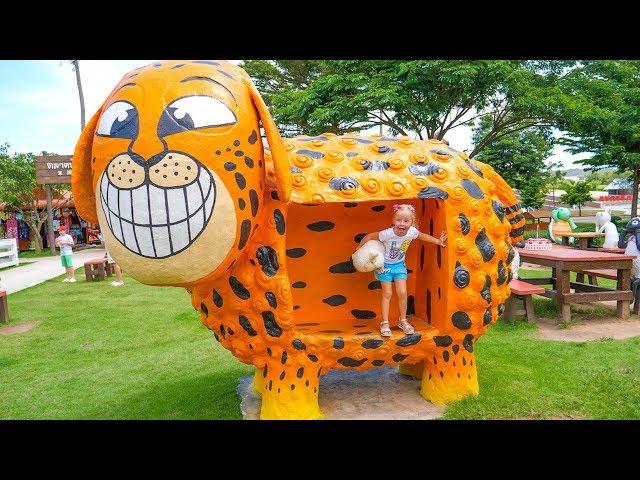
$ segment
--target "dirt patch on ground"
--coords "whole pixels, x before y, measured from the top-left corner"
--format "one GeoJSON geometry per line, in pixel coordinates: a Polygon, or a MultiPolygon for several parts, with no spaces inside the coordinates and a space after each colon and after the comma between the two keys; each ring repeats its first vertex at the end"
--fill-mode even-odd
{"type": "Polygon", "coordinates": [[[22,333],[36,327],[39,322],[28,322],[14,325],[10,325],[0,328],[0,334],[5,335],[20,333],[22,333]]]}
{"type": "Polygon", "coordinates": [[[535,337],[549,340],[572,341],[582,341],[597,340],[605,338],[618,339],[624,339],[637,336],[640,336],[640,318],[636,316],[632,316],[627,319],[621,319],[614,316],[599,316],[595,317],[573,320],[568,324],[564,324],[559,327],[556,323],[556,319],[548,318],[538,318],[537,324],[540,329],[535,337]]]}

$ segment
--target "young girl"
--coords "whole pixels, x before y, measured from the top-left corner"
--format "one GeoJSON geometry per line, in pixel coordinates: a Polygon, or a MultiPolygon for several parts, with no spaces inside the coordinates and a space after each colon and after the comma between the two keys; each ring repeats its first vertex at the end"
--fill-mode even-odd
{"type": "Polygon", "coordinates": [[[424,233],[419,232],[415,226],[415,209],[412,205],[404,204],[394,206],[393,227],[377,232],[369,233],[362,239],[358,248],[368,241],[378,239],[384,244],[385,248],[384,268],[375,273],[377,279],[381,282],[382,290],[382,320],[380,328],[381,335],[385,337],[391,336],[391,332],[388,319],[390,301],[392,296],[392,282],[395,282],[399,303],[400,313],[399,326],[405,334],[414,334],[414,327],[406,320],[407,300],[407,291],[406,287],[407,271],[405,260],[405,255],[411,241],[415,238],[444,247],[447,237],[445,233],[441,233],[439,239],[424,233]]]}

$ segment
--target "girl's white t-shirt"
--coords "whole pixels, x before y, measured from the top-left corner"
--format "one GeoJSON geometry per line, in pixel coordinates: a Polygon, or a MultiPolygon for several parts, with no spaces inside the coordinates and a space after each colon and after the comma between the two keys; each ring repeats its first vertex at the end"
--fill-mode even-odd
{"type": "Polygon", "coordinates": [[[63,235],[61,235],[56,239],[61,241],[68,242],[60,246],[60,255],[72,255],[72,250],[73,238],[67,233],[63,235]]]}
{"type": "Polygon", "coordinates": [[[379,232],[379,240],[384,244],[385,248],[384,262],[391,264],[399,263],[405,261],[406,252],[409,246],[410,242],[419,236],[419,230],[411,225],[404,236],[399,236],[394,233],[393,227],[383,230],[379,232]]]}

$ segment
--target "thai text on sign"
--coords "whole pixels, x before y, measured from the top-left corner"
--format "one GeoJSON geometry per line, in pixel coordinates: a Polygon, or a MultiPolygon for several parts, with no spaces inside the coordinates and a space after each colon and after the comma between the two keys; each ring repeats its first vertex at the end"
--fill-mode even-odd
{"type": "Polygon", "coordinates": [[[70,183],[72,167],[72,155],[47,155],[45,156],[36,156],[36,178],[38,183],[43,184],[51,184],[70,183]]]}

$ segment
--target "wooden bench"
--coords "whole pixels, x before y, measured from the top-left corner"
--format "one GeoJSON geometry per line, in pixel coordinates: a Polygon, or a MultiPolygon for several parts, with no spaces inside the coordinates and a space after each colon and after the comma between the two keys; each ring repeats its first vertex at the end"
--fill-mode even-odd
{"type": "Polygon", "coordinates": [[[6,291],[0,289],[0,323],[9,323],[8,301],[6,291]]]}
{"type": "Polygon", "coordinates": [[[106,257],[99,258],[85,261],[84,265],[85,277],[87,281],[91,281],[97,277],[99,281],[104,280],[107,275],[112,275],[112,267],[108,262],[106,257]]]}
{"type": "Polygon", "coordinates": [[[600,277],[613,280],[617,280],[617,270],[611,269],[591,269],[587,270],[583,270],[576,273],[576,282],[584,283],[584,278],[586,274],[589,280],[589,284],[594,285],[598,285],[597,281],[597,277],[600,277]]]}
{"type": "Polygon", "coordinates": [[[509,284],[511,291],[511,295],[506,301],[504,317],[505,321],[512,322],[515,320],[515,316],[524,314],[526,318],[535,321],[537,320],[532,299],[532,295],[537,294],[541,294],[545,292],[545,288],[531,284],[521,280],[513,279],[509,284]],[[517,301],[522,300],[524,306],[524,310],[517,309],[517,301]]]}
{"type": "Polygon", "coordinates": [[[609,248],[601,247],[596,250],[609,253],[614,253],[623,254],[625,253],[625,249],[619,248],[609,248]]]}

